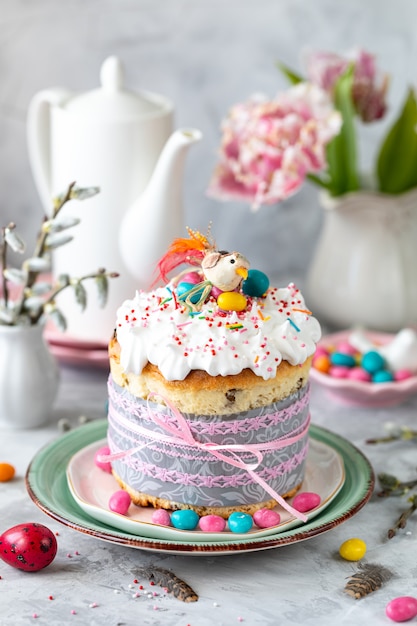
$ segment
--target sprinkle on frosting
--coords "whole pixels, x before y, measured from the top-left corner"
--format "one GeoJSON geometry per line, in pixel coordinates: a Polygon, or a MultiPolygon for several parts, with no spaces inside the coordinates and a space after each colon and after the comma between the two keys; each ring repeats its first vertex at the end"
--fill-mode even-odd
{"type": "Polygon", "coordinates": [[[239,374],[243,369],[250,369],[265,380],[275,377],[277,368],[283,359],[293,365],[302,364],[314,351],[321,334],[319,323],[306,308],[302,295],[293,283],[284,288],[269,288],[266,294],[260,298],[247,296],[247,305],[244,311],[224,311],[219,308],[214,297],[210,297],[196,314],[173,298],[174,287],[171,283],[150,292],[137,292],[134,299],[124,301],[117,313],[117,336],[121,351],[121,364],[125,371],[139,374],[148,362],[156,365],[167,380],[183,380],[191,370],[204,370],[211,376],[239,374]]]}

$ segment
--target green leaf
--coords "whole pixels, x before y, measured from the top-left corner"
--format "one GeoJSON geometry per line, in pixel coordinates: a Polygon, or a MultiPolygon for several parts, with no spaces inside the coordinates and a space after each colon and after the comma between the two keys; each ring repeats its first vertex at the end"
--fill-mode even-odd
{"type": "Polygon", "coordinates": [[[377,170],[378,188],[382,193],[398,194],[417,186],[417,136],[416,132],[417,120],[417,104],[414,91],[410,88],[400,115],[387,135],[382,145],[377,161],[377,170]]]}
{"type": "Polygon", "coordinates": [[[329,183],[328,187],[331,194],[337,196],[350,192],[355,191],[359,189],[359,178],[357,168],[357,151],[355,127],[355,111],[352,99],[352,89],[354,73],[354,66],[352,65],[337,80],[334,87],[334,104],[336,109],[341,113],[342,119],[342,127],[340,132],[327,146],[327,154],[329,183]]]}
{"type": "Polygon", "coordinates": [[[284,64],[280,62],[277,62],[277,66],[280,71],[284,74],[291,84],[295,85],[301,82],[304,82],[304,79],[300,76],[296,74],[289,68],[284,64]]]}
{"type": "Polygon", "coordinates": [[[87,303],[87,293],[84,287],[81,282],[82,281],[78,281],[72,286],[74,287],[74,291],[77,304],[80,306],[82,311],[84,311],[86,307],[87,303]]]}

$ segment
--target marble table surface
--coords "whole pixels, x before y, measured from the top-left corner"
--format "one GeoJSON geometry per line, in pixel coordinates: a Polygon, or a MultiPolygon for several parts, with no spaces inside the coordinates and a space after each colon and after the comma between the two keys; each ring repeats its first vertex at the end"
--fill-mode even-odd
{"type": "MultiPolygon", "coordinates": [[[[0,431],[0,461],[8,461],[16,467],[16,476],[12,481],[0,484],[0,531],[22,522],[36,521],[46,525],[57,534],[58,554],[50,566],[36,573],[21,572],[0,561],[0,624],[18,626],[32,623],[53,625],[57,624],[126,625],[202,626],[240,623],[258,626],[303,624],[310,626],[322,626],[370,624],[377,626],[389,623],[384,610],[390,599],[404,595],[417,596],[417,514],[409,519],[407,526],[392,539],[387,540],[387,532],[408,505],[406,497],[383,499],[374,494],[366,505],[354,516],[327,532],[308,540],[268,550],[219,556],[208,554],[193,556],[145,551],[107,542],[74,530],[52,519],[37,507],[28,495],[25,485],[26,469],[34,456],[43,446],[63,435],[57,423],[63,419],[75,427],[81,415],[94,419],[103,418],[105,413],[107,373],[105,369],[90,369],[87,364],[76,367],[62,365],[61,383],[52,423],[46,427],[29,431],[0,431]],[[358,568],[357,564],[341,559],[338,553],[341,543],[352,537],[362,538],[367,544],[366,562],[383,565],[392,571],[393,577],[379,590],[360,600],[353,599],[344,592],[346,581],[358,568]],[[141,591],[135,582],[138,567],[153,565],[168,569],[190,584],[199,596],[198,602],[184,603],[145,581],[141,591]]],[[[405,481],[416,477],[417,448],[414,442],[397,442],[373,446],[366,443],[367,438],[384,434],[384,425],[390,422],[417,428],[417,396],[397,407],[372,409],[350,408],[337,404],[313,381],[311,403],[312,422],[341,435],[355,445],[367,456],[377,476],[380,472],[394,473],[405,481]]]]}

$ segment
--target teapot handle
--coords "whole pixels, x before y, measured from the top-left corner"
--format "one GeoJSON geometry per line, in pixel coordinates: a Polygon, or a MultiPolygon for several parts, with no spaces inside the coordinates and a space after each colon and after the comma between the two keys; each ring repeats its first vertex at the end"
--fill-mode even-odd
{"type": "Polygon", "coordinates": [[[50,130],[51,119],[50,112],[52,106],[60,106],[72,96],[71,92],[62,88],[54,88],[41,91],[34,96],[29,104],[27,120],[27,139],[29,159],[35,184],[42,203],[46,211],[49,212],[52,204],[50,149],[50,130]]]}

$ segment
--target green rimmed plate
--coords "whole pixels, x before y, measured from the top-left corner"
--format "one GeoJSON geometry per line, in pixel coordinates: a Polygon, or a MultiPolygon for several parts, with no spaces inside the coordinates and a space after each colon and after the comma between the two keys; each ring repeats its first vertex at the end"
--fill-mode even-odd
{"type": "Polygon", "coordinates": [[[67,433],[40,450],[31,462],[26,475],[26,484],[29,495],[38,507],[55,520],[73,529],[103,540],[140,549],[178,554],[203,555],[210,554],[219,555],[237,552],[248,552],[273,548],[305,540],[330,530],[353,516],[364,506],[371,496],[374,485],[374,473],[368,460],[356,447],[342,437],[318,426],[311,426],[310,435],[312,439],[331,447],[342,457],[345,470],[345,481],[337,496],[333,499],[325,510],[302,526],[264,536],[232,539],[228,533],[226,540],[206,543],[193,541],[188,535],[184,540],[154,539],[122,531],[90,517],[74,500],[68,487],[67,478],[67,467],[72,457],[86,446],[105,438],[107,427],[107,419],[91,422],[67,433]]]}

